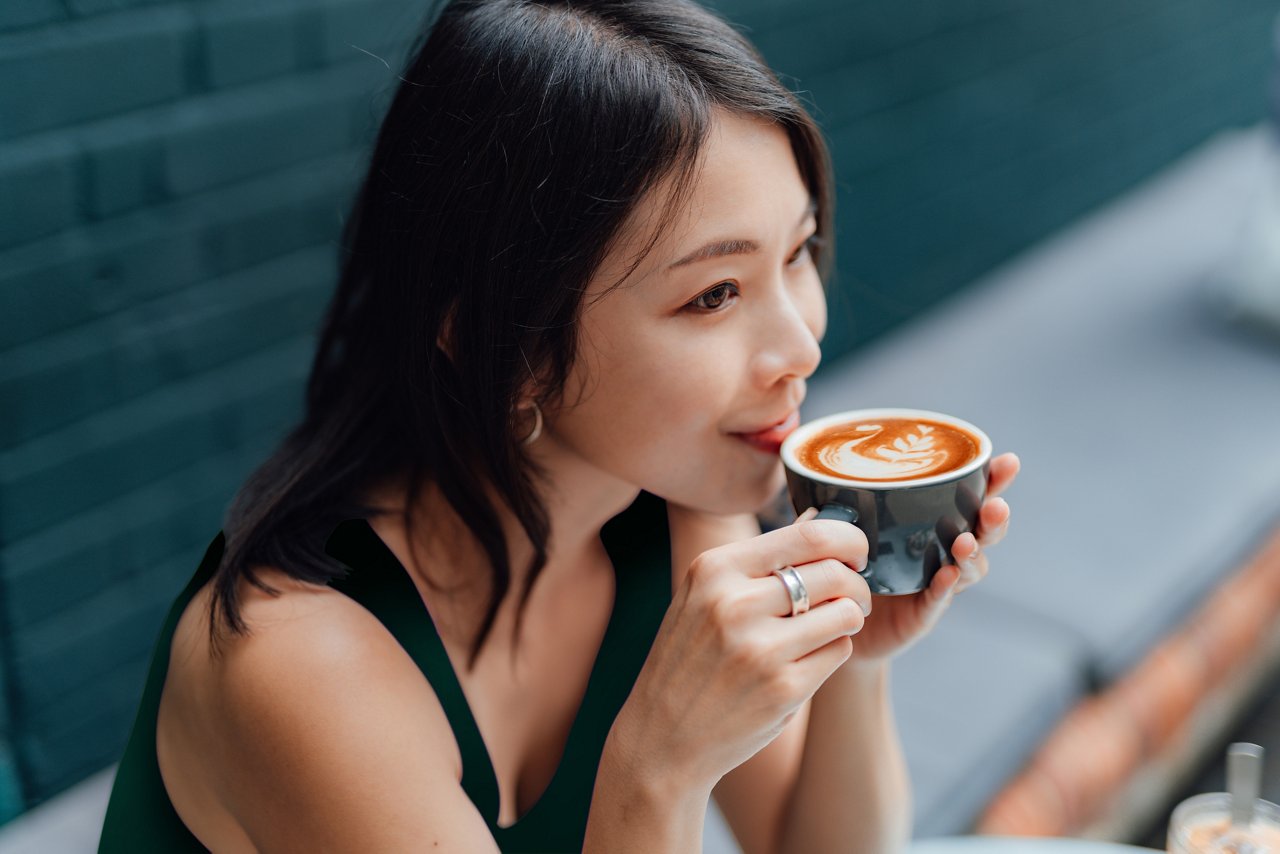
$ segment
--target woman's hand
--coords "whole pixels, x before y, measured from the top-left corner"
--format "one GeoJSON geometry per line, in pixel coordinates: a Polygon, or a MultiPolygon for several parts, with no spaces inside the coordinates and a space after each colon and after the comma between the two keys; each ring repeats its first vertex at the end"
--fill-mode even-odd
{"type": "Polygon", "coordinates": [[[956,539],[951,553],[956,563],[939,569],[928,588],[918,593],[906,596],[876,596],[873,612],[854,644],[852,658],[862,662],[885,659],[902,651],[929,632],[950,604],[954,594],[981,581],[988,573],[986,549],[1000,542],[1007,531],[1011,511],[1006,501],[998,497],[1015,479],[1021,466],[1017,455],[1007,453],[991,459],[986,499],[979,512],[978,536],[966,532],[956,539]]]}
{"type": "Polygon", "coordinates": [[[866,564],[867,544],[864,534],[851,524],[830,520],[801,520],[790,526],[704,551],[692,561],[675,594],[646,661],[609,737],[614,747],[628,757],[623,766],[661,780],[667,786],[686,786],[709,792],[716,782],[773,740],[802,705],[851,654],[850,636],[861,630],[872,597],[866,582],[855,572],[866,564]],[[789,592],[773,570],[790,565],[800,574],[810,597],[810,611],[792,617],[789,592]]]}

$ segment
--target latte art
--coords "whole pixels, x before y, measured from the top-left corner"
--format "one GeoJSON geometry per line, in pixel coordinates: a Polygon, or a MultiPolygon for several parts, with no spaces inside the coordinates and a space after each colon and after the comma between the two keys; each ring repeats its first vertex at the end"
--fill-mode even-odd
{"type": "Polygon", "coordinates": [[[796,453],[799,462],[810,469],[829,476],[859,481],[884,482],[917,480],[953,471],[974,460],[980,452],[979,440],[963,429],[944,423],[922,419],[883,418],[836,425],[821,431],[806,440],[796,453]]]}

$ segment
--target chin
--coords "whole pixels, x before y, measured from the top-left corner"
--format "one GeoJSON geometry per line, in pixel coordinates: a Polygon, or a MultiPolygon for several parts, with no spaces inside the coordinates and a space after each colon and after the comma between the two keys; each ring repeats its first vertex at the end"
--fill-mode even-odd
{"type": "Polygon", "coordinates": [[[738,483],[733,489],[722,490],[710,495],[695,495],[684,501],[674,495],[666,500],[705,512],[723,515],[748,514],[758,514],[772,507],[786,483],[781,461],[768,476],[749,483],[738,483]]]}

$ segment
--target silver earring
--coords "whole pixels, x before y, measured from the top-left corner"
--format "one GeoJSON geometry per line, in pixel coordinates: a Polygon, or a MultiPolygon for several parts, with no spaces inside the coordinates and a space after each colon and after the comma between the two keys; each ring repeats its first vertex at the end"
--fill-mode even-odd
{"type": "Polygon", "coordinates": [[[534,426],[530,433],[522,441],[523,446],[529,446],[539,438],[542,432],[543,426],[543,417],[540,409],[536,403],[532,403],[532,407],[535,418],[534,426]]]}

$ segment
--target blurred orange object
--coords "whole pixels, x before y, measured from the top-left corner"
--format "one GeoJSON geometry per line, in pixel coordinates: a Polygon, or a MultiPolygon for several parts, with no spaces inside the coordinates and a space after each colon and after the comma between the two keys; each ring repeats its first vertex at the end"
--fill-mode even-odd
{"type": "Polygon", "coordinates": [[[990,803],[975,828],[980,835],[1061,836],[1076,834],[1098,819],[1146,764],[1176,747],[1204,700],[1232,676],[1251,664],[1280,617],[1280,534],[1279,530],[1249,562],[1209,597],[1190,621],[1160,644],[1129,673],[1098,694],[1083,701],[1061,721],[1024,768],[990,803]]]}

